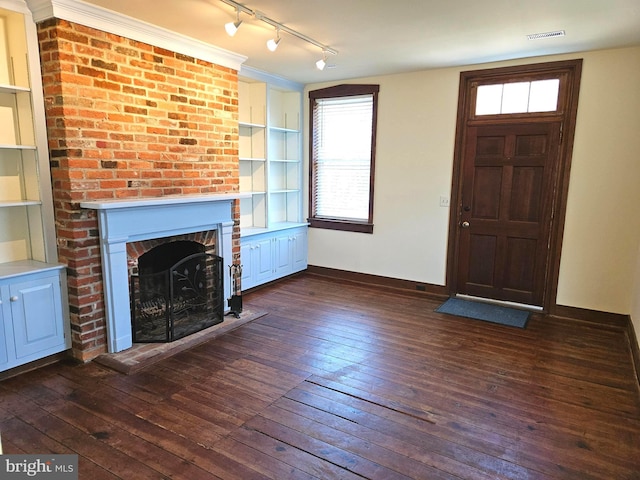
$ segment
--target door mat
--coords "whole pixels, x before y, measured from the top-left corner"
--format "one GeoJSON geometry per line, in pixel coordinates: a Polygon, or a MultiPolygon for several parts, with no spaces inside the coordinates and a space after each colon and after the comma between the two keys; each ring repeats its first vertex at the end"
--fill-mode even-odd
{"type": "Polygon", "coordinates": [[[465,300],[454,298],[450,298],[436,309],[436,312],[449,314],[463,317],[486,321],[499,324],[521,328],[525,328],[531,312],[523,310],[485,303],[465,300]]]}

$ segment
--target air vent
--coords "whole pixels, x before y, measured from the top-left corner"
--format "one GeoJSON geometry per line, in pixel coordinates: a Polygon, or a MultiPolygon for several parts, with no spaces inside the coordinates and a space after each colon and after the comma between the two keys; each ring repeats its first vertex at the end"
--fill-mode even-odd
{"type": "Polygon", "coordinates": [[[565,36],[565,31],[563,30],[559,30],[555,31],[542,33],[531,34],[527,35],[528,40],[533,40],[545,38],[556,37],[565,36]]]}

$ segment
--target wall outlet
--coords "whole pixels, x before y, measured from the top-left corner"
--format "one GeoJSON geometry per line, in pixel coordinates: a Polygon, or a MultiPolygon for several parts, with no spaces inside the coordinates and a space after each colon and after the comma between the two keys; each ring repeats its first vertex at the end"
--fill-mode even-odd
{"type": "Polygon", "coordinates": [[[449,207],[450,205],[450,200],[448,196],[441,195],[440,197],[439,204],[440,207],[449,207]]]}

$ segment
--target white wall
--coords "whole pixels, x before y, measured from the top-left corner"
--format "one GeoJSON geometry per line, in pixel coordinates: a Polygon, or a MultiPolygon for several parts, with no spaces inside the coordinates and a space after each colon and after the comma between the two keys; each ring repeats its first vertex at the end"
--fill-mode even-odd
{"type": "Polygon", "coordinates": [[[445,277],[448,218],[449,210],[439,206],[439,195],[450,195],[452,163],[456,118],[456,107],[459,72],[455,70],[441,70],[414,74],[386,76],[362,81],[362,83],[380,83],[378,113],[377,148],[375,169],[374,234],[350,233],[310,228],[309,264],[442,285],[445,277]]]}
{"type": "Polygon", "coordinates": [[[640,48],[592,52],[584,56],[583,72],[578,111],[564,241],[557,300],[558,304],[629,315],[633,297],[633,285],[637,252],[640,244],[640,48]]]}
{"type": "MultiPolygon", "coordinates": [[[[343,83],[376,83],[380,85],[374,208],[374,234],[368,234],[312,229],[309,233],[309,264],[319,266],[441,285],[445,284],[448,225],[448,208],[439,207],[439,196],[450,194],[459,78],[460,71],[579,58],[584,59],[557,303],[563,305],[629,315],[634,297],[633,284],[640,241],[640,100],[640,47],[630,48],[418,72],[353,80],[343,83]]],[[[308,85],[307,91],[329,85],[308,85]]]]}

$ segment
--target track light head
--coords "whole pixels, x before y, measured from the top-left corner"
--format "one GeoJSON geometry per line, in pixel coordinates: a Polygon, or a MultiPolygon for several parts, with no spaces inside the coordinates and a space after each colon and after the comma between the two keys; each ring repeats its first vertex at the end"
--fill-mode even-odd
{"type": "Polygon", "coordinates": [[[280,35],[280,31],[279,27],[276,31],[276,38],[268,40],[266,44],[268,49],[273,52],[277,49],[279,44],[281,40],[280,35]]]}
{"type": "Polygon", "coordinates": [[[322,58],[316,62],[316,67],[317,69],[323,71],[326,66],[326,53],[323,49],[322,56],[322,58]]]}
{"type": "Polygon", "coordinates": [[[238,8],[236,11],[236,21],[234,22],[229,22],[225,24],[225,29],[228,35],[230,36],[234,36],[242,22],[239,17],[240,15],[240,11],[238,8]]]}

